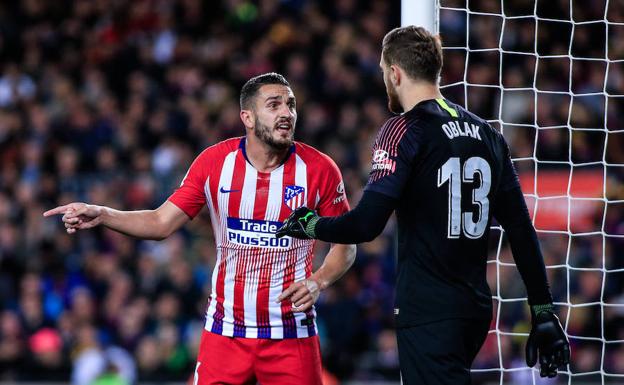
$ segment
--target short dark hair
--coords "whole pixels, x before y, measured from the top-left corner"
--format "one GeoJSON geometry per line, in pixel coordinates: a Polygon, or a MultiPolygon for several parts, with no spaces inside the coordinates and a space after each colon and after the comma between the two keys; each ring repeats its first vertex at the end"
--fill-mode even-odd
{"type": "Polygon", "coordinates": [[[251,101],[256,95],[261,86],[272,84],[278,84],[290,87],[290,85],[283,75],[274,72],[270,72],[256,76],[248,80],[243,86],[240,93],[240,109],[249,109],[251,101]]]}
{"type": "Polygon", "coordinates": [[[435,84],[438,80],[443,62],[441,43],[440,39],[429,32],[423,27],[411,26],[407,26],[393,29],[385,35],[382,45],[382,56],[384,61],[388,66],[393,65],[397,65],[405,71],[409,77],[415,80],[420,80],[435,84]]]}

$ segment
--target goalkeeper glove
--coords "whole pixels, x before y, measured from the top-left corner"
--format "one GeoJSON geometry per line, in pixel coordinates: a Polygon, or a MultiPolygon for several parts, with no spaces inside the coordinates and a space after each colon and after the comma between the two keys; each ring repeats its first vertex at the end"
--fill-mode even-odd
{"type": "Polygon", "coordinates": [[[537,363],[539,353],[540,371],[540,377],[555,377],[557,374],[557,368],[569,364],[570,358],[570,348],[568,340],[561,326],[558,318],[554,313],[554,309],[552,304],[536,305],[531,307],[532,323],[532,328],[526,346],[526,362],[529,367],[533,367],[537,363]]]}
{"type": "Polygon", "coordinates": [[[315,226],[320,217],[312,210],[306,207],[300,207],[292,212],[281,227],[276,231],[276,237],[280,238],[284,236],[289,236],[300,239],[313,239],[315,236],[315,226]]]}

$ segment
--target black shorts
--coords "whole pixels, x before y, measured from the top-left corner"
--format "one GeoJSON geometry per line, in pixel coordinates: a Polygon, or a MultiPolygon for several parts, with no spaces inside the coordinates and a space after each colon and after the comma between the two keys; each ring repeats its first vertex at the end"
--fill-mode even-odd
{"type": "Polygon", "coordinates": [[[399,357],[402,381],[403,385],[467,385],[471,384],[470,368],[473,361],[485,340],[489,329],[490,320],[460,319],[448,319],[411,327],[397,329],[397,336],[399,357]]]}

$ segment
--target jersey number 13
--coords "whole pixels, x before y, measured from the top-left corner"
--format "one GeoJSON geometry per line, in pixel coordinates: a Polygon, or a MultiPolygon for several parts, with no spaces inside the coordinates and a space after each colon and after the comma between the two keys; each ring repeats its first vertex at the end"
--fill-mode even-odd
{"type": "Polygon", "coordinates": [[[491,185],[491,169],[487,161],[480,157],[472,157],[463,162],[463,168],[459,157],[450,157],[438,170],[438,187],[442,186],[449,180],[448,209],[448,238],[459,238],[462,232],[467,237],[473,239],[480,238],[484,233],[487,226],[489,215],[489,204],[488,195],[491,185]],[[476,223],[473,219],[473,214],[472,210],[468,212],[462,212],[461,203],[462,183],[473,183],[476,173],[480,176],[480,185],[472,190],[472,204],[477,206],[478,210],[476,223]]]}

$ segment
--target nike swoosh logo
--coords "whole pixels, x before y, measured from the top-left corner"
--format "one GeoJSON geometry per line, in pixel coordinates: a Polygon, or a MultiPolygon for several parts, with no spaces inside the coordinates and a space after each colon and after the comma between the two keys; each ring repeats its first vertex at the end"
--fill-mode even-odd
{"type": "Polygon", "coordinates": [[[234,190],[227,190],[223,188],[225,187],[221,187],[220,190],[221,193],[228,193],[237,192],[241,190],[232,189],[234,190]]]}

